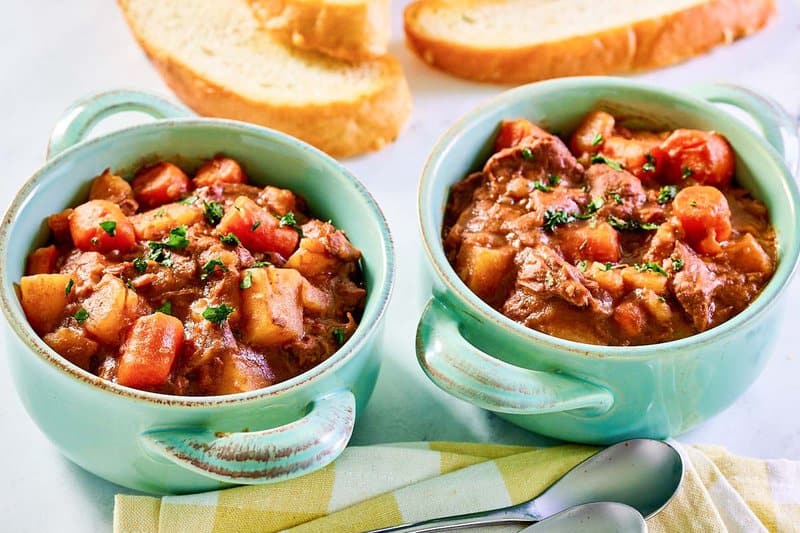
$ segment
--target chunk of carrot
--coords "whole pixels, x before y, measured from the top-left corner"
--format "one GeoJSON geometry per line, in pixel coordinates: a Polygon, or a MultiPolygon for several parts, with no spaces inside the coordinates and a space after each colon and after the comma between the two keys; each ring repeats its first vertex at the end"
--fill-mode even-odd
{"type": "Polygon", "coordinates": [[[190,188],[191,182],[184,172],[174,164],[165,161],[139,171],[131,184],[136,198],[143,208],[148,209],[179,200],[190,188]]]}
{"type": "Polygon", "coordinates": [[[58,252],[54,244],[49,246],[40,248],[33,251],[28,258],[26,270],[26,275],[47,274],[54,272],[58,256],[58,252]]]}
{"type": "Polygon", "coordinates": [[[254,252],[275,252],[287,259],[296,249],[299,241],[299,234],[297,230],[287,225],[281,226],[280,220],[271,214],[247,197],[241,196],[235,199],[233,207],[228,209],[217,227],[218,232],[223,235],[230,233],[234,234],[246,248],[254,252]]]}
{"type": "Polygon", "coordinates": [[[681,224],[689,244],[700,253],[709,254],[717,253],[721,249],[719,243],[729,238],[732,230],[731,221],[731,212],[727,201],[723,193],[717,188],[710,186],[691,186],[683,189],[677,194],[673,202],[673,211],[681,224]]]}
{"type": "Polygon", "coordinates": [[[204,187],[226,183],[247,183],[247,177],[238,162],[233,159],[222,156],[216,156],[210,161],[201,166],[198,170],[193,180],[196,187],[204,187]]]}
{"type": "Polygon", "coordinates": [[[558,234],[560,241],[560,247],[563,254],[569,261],[574,262],[581,259],[587,259],[602,262],[617,262],[620,258],[620,252],[619,233],[609,224],[605,222],[601,222],[594,224],[588,224],[572,227],[566,227],[559,229],[558,234]]]}
{"type": "Polygon", "coordinates": [[[156,311],[154,314],[141,317],[135,322],[128,335],[122,349],[117,368],[117,380],[119,384],[135,388],[155,387],[164,384],[168,378],[175,360],[181,351],[185,340],[183,326],[179,319],[156,311]]]}
{"type": "Polygon", "coordinates": [[[549,137],[550,134],[526,119],[517,119],[515,120],[504,120],[501,124],[499,132],[495,142],[495,152],[508,148],[514,147],[520,144],[523,139],[530,136],[543,137],[549,137]]]}
{"type": "Polygon", "coordinates": [[[720,133],[686,129],[677,129],[653,152],[658,152],[658,157],[663,166],[661,175],[669,182],[676,183],[691,179],[701,184],[722,187],[730,185],[734,172],[735,162],[733,150],[725,138],[720,133]]]}
{"type": "Polygon", "coordinates": [[[117,205],[106,200],[91,200],[75,208],[69,216],[69,228],[74,245],[84,251],[96,251],[102,253],[107,253],[113,250],[128,251],[135,245],[135,236],[132,224],[117,205]]]}

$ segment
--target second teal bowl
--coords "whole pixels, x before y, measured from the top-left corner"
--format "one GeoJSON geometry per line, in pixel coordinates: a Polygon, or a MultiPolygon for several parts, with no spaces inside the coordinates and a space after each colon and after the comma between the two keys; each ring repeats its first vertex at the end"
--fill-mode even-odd
{"type": "Polygon", "coordinates": [[[452,395],[489,410],[522,427],[554,438],[601,445],[633,437],[666,438],[686,431],[731,405],[759,375],[772,351],[781,314],[779,305],[782,293],[797,266],[800,244],[797,185],[792,177],[797,168],[798,148],[795,123],[773,102],[748,91],[730,86],[711,86],[685,92],[662,89],[626,79],[595,77],[562,79],[528,85],[506,92],[467,115],[437,143],[423,171],[419,188],[419,222],[433,282],[433,296],[421,318],[417,336],[417,356],[422,367],[433,382],[452,395]],[[737,154],[737,180],[767,204],[779,241],[779,263],[774,277],[748,309],[722,325],[692,337],[655,345],[628,347],[602,347],[554,338],[511,321],[475,296],[457,276],[445,257],[441,239],[442,218],[450,187],[481,166],[488,156],[501,119],[526,118],[554,132],[571,132],[586,113],[598,107],[638,120],[641,126],[662,129],[682,127],[719,131],[727,137],[737,154]],[[764,133],[762,137],[714,103],[732,104],[750,115],[764,133]]]}

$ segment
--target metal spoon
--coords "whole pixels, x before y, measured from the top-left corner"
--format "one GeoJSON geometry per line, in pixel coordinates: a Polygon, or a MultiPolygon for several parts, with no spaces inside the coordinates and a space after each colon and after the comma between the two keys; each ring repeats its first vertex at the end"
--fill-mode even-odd
{"type": "Polygon", "coordinates": [[[532,525],[524,529],[519,533],[647,533],[648,529],[645,520],[637,510],[624,504],[609,502],[599,502],[580,505],[573,507],[532,525]]]}
{"type": "Polygon", "coordinates": [[[576,505],[597,502],[616,502],[626,504],[634,508],[644,517],[650,517],[662,509],[677,490],[683,475],[683,463],[679,453],[666,442],[648,439],[634,439],[615,444],[601,451],[573,468],[540,495],[526,502],[505,508],[440,518],[375,530],[368,533],[416,533],[446,531],[468,527],[514,523],[530,523],[540,521],[576,505]]]}

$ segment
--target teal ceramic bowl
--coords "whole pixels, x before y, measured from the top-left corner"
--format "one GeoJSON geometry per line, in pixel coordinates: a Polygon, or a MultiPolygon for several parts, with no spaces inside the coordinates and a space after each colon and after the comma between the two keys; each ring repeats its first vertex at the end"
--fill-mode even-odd
{"type": "Polygon", "coordinates": [[[4,259],[0,304],[7,320],[3,325],[11,374],[24,407],[41,429],[66,457],[94,474],[121,485],[153,493],[197,492],[238,484],[267,483],[305,474],[327,465],[344,449],[352,432],[356,414],[363,409],[373,389],[380,363],[377,346],[381,332],[381,320],[393,286],[393,249],[385,219],[366,189],[334,160],[306,144],[278,132],[238,122],[197,118],[178,106],[141,92],[109,92],[79,103],[68,111],[51,138],[48,162],[21,188],[5,215],[0,233],[0,254],[4,259]],[[50,349],[29,327],[13,287],[23,274],[27,254],[46,239],[45,217],[85,199],[91,179],[108,166],[125,174],[154,159],[170,159],[190,168],[220,151],[242,162],[253,182],[288,188],[304,196],[317,217],[333,220],[361,250],[368,294],[362,322],[348,342],[325,362],[290,380],[252,392],[216,397],[178,397],[145,392],[110,383],[71,364],[50,349]],[[148,113],[159,120],[85,141],[81,139],[99,120],[113,113],[132,110],[148,113]]]}
{"type": "Polygon", "coordinates": [[[506,92],[465,116],[436,145],[422,173],[418,201],[420,227],[433,282],[433,296],[420,321],[417,339],[417,358],[430,379],[450,394],[493,412],[526,429],[555,438],[585,443],[602,444],[637,437],[664,438],[682,433],[726,408],[756,379],[770,356],[781,312],[781,296],[796,267],[800,245],[797,186],[792,176],[797,167],[796,125],[777,105],[748,91],[728,86],[712,86],[684,92],[663,89],[626,79],[597,77],[561,79],[525,86],[506,92]],[[586,112],[599,107],[626,118],[631,125],[668,129],[682,127],[716,130],[727,136],[737,154],[737,176],[740,183],[768,205],[779,243],[779,264],[773,278],[749,308],[721,326],[688,338],[655,345],[631,347],[602,347],[554,338],[511,321],[476,297],[454,272],[445,257],[440,236],[444,209],[450,186],[483,165],[489,154],[501,119],[525,117],[555,132],[571,133],[586,112]],[[718,106],[718,102],[735,106],[752,117],[762,136],[718,106]]]}

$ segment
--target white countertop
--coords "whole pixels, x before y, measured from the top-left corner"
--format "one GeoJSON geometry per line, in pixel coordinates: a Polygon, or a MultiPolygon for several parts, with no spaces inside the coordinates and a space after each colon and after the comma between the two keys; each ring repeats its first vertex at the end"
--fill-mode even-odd
{"type": "MultiPolygon", "coordinates": [[[[357,424],[352,443],[360,445],[396,441],[437,440],[485,441],[524,444],[544,441],[489,414],[445,394],[428,381],[417,365],[412,346],[416,322],[427,297],[420,281],[423,268],[416,222],[416,183],[429,148],[455,119],[504,88],[465,82],[432,70],[404,48],[400,24],[401,3],[395,2],[394,52],[403,63],[414,95],[414,113],[400,139],[380,152],[344,162],[373,193],[384,210],[393,233],[398,259],[397,283],[388,314],[383,367],[373,399],[357,424]]],[[[79,2],[27,1],[7,2],[0,23],[0,114],[3,118],[0,133],[0,205],[4,210],[18,186],[42,164],[49,131],[62,111],[76,99],[104,89],[130,87],[170,94],[129,34],[114,1],[86,0],[79,2]]],[[[15,394],[4,364],[0,366],[0,427],[4,428],[0,449],[0,472],[3,478],[0,501],[0,530],[13,532],[32,531],[110,531],[113,495],[123,489],[90,475],[60,456],[29,419],[15,394]]],[[[795,326],[800,308],[800,279],[796,277],[786,296],[786,314],[776,351],[761,377],[731,408],[678,440],[718,444],[744,455],[800,459],[800,353],[800,329],[795,326]]],[[[691,62],[640,77],[653,83],[679,88],[699,83],[723,81],[745,85],[776,98],[796,117],[800,112],[800,8],[789,0],[779,0],[780,16],[763,32],[691,62]]]]}

